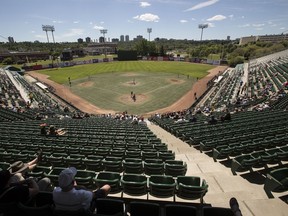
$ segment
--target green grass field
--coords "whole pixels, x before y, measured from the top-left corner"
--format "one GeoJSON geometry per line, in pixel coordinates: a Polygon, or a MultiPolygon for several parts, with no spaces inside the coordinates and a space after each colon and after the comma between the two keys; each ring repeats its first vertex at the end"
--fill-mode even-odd
{"type": "Polygon", "coordinates": [[[43,70],[38,72],[49,75],[51,80],[68,86],[68,77],[70,77],[72,84],[71,91],[95,105],[103,109],[112,110],[121,112],[126,110],[130,113],[135,114],[140,114],[166,107],[174,103],[182,96],[190,90],[197,77],[201,78],[207,75],[207,71],[215,67],[213,66],[187,63],[183,62],[157,62],[135,61],[129,61],[125,62],[118,62],[102,63],[76,66],[64,68],[43,70]],[[136,101],[131,100],[131,91],[136,94],[136,101]]]}

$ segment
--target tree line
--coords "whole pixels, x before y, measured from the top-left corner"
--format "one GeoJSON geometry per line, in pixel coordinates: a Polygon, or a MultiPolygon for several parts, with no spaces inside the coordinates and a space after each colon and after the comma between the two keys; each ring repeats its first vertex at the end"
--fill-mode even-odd
{"type": "MultiPolygon", "coordinates": [[[[184,57],[191,58],[206,59],[211,55],[215,55],[219,56],[219,60],[223,60],[233,67],[240,63],[256,58],[287,49],[288,45],[288,41],[283,41],[279,43],[264,42],[260,41],[250,43],[240,46],[238,40],[205,40],[201,41],[187,40],[165,39],[156,38],[154,41],[149,41],[144,39],[126,42],[118,42],[117,50],[131,50],[136,51],[138,56],[158,56],[181,55],[184,57]]],[[[0,43],[0,52],[11,51],[25,52],[38,51],[45,51],[50,53],[48,54],[55,57],[60,55],[64,49],[83,49],[89,45],[88,43],[69,42],[61,43],[44,43],[37,41],[33,42],[0,43]]]]}

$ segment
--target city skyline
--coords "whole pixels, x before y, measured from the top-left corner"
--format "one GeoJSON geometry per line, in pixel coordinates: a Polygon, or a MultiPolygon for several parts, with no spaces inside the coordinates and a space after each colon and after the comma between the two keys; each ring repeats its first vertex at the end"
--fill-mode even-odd
{"type": "Polygon", "coordinates": [[[232,40],[238,38],[248,36],[279,34],[288,32],[288,13],[287,15],[288,4],[288,0],[244,0],[240,1],[232,0],[153,0],[146,1],[132,0],[54,0],[47,1],[41,0],[31,0],[25,1],[17,0],[3,1],[1,5],[3,9],[0,14],[1,23],[0,24],[0,42],[8,42],[8,36],[13,37],[15,42],[28,41],[34,41],[47,42],[46,34],[42,29],[42,25],[53,25],[55,28],[54,34],[55,38],[55,42],[77,42],[78,38],[83,38],[90,37],[92,41],[99,39],[102,35],[100,30],[107,29],[106,38],[120,38],[120,35],[129,35],[131,40],[139,35],[148,40],[150,35],[151,41],[157,38],[200,40],[201,30],[198,28],[199,24],[207,24],[209,28],[205,28],[203,32],[203,40],[212,40],[214,39],[225,40],[229,35],[232,40]],[[147,32],[148,27],[152,29],[151,33],[147,32]]]}

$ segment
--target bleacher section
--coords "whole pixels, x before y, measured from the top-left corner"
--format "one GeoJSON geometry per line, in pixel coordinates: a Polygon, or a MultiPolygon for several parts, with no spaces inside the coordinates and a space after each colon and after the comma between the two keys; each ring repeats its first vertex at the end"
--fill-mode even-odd
{"type": "MultiPolygon", "coordinates": [[[[1,86],[0,93],[2,105],[0,109],[0,169],[6,169],[16,160],[26,161],[34,159],[39,148],[43,150],[43,157],[40,163],[29,175],[37,178],[50,177],[53,186],[58,186],[58,174],[66,167],[72,166],[78,169],[75,181],[89,189],[95,189],[108,183],[112,189],[108,199],[103,200],[98,213],[110,215],[116,213],[102,206],[114,206],[124,215],[128,212],[130,216],[137,215],[169,216],[176,212],[181,215],[233,215],[230,209],[219,206],[215,207],[205,201],[210,189],[215,193],[209,196],[210,200],[227,192],[226,186],[233,187],[228,180],[247,178],[247,175],[260,173],[266,179],[265,184],[258,183],[271,199],[276,188],[287,193],[287,181],[288,141],[288,98],[287,94],[288,60],[287,50],[266,58],[256,59],[247,64],[239,65],[235,69],[230,68],[210,83],[206,91],[189,110],[179,111],[152,116],[145,122],[150,124],[133,124],[133,117],[126,114],[121,118],[117,115],[82,116],[80,120],[73,118],[76,112],[81,112],[54,93],[52,89],[43,89],[16,73],[0,70],[1,86]],[[61,136],[42,135],[39,128],[42,123],[64,129],[66,133],[61,136]],[[210,157],[211,161],[205,162],[204,168],[193,163],[199,159],[187,154],[177,155],[180,151],[197,153],[202,156],[210,157]],[[223,179],[221,171],[212,176],[210,167],[215,167],[215,164],[224,168],[227,175],[223,179]],[[167,136],[158,136],[152,130],[153,126],[161,127],[167,136]],[[231,120],[220,119],[228,110],[231,114],[231,120]],[[198,169],[202,172],[191,175],[191,169],[198,169]],[[168,134],[176,140],[167,142],[168,134]],[[218,121],[211,123],[212,114],[218,121]],[[184,146],[178,146],[178,137],[184,146]],[[29,98],[22,99],[25,93],[29,98]],[[281,177],[281,183],[277,182],[281,177]]],[[[32,208],[24,205],[0,205],[0,213],[11,213],[11,209],[19,211],[15,215],[50,215],[64,215],[52,213],[51,202],[45,199],[44,206],[32,208]]],[[[228,199],[237,194],[235,190],[230,190],[222,199],[228,199]]],[[[245,213],[254,211],[248,206],[245,213]]],[[[51,199],[51,191],[47,195],[43,195],[51,199]]],[[[257,200],[264,199],[260,195],[257,200]]],[[[249,190],[249,196],[254,193],[249,190]]]]}

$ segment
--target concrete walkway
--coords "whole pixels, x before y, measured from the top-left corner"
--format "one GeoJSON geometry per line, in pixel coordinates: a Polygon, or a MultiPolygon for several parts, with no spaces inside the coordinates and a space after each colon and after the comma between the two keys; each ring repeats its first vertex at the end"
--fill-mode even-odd
{"type": "MultiPolygon", "coordinates": [[[[230,198],[234,196],[238,200],[243,216],[288,216],[288,204],[283,201],[279,198],[269,199],[268,198],[263,188],[264,177],[257,172],[233,175],[229,167],[226,166],[219,162],[214,162],[212,158],[196,149],[164,130],[158,126],[152,123],[147,125],[154,133],[159,138],[168,145],[168,149],[174,151],[176,154],[176,159],[185,161],[189,167],[186,175],[198,176],[206,180],[209,186],[208,191],[204,198],[204,202],[216,207],[221,207],[230,208],[229,203],[230,198]]],[[[288,192],[281,194],[272,194],[277,197],[288,195],[288,192]]],[[[182,200],[177,198],[176,201],[186,202],[188,201],[182,200]]],[[[200,201],[196,200],[192,202],[199,203],[200,201]]]]}

